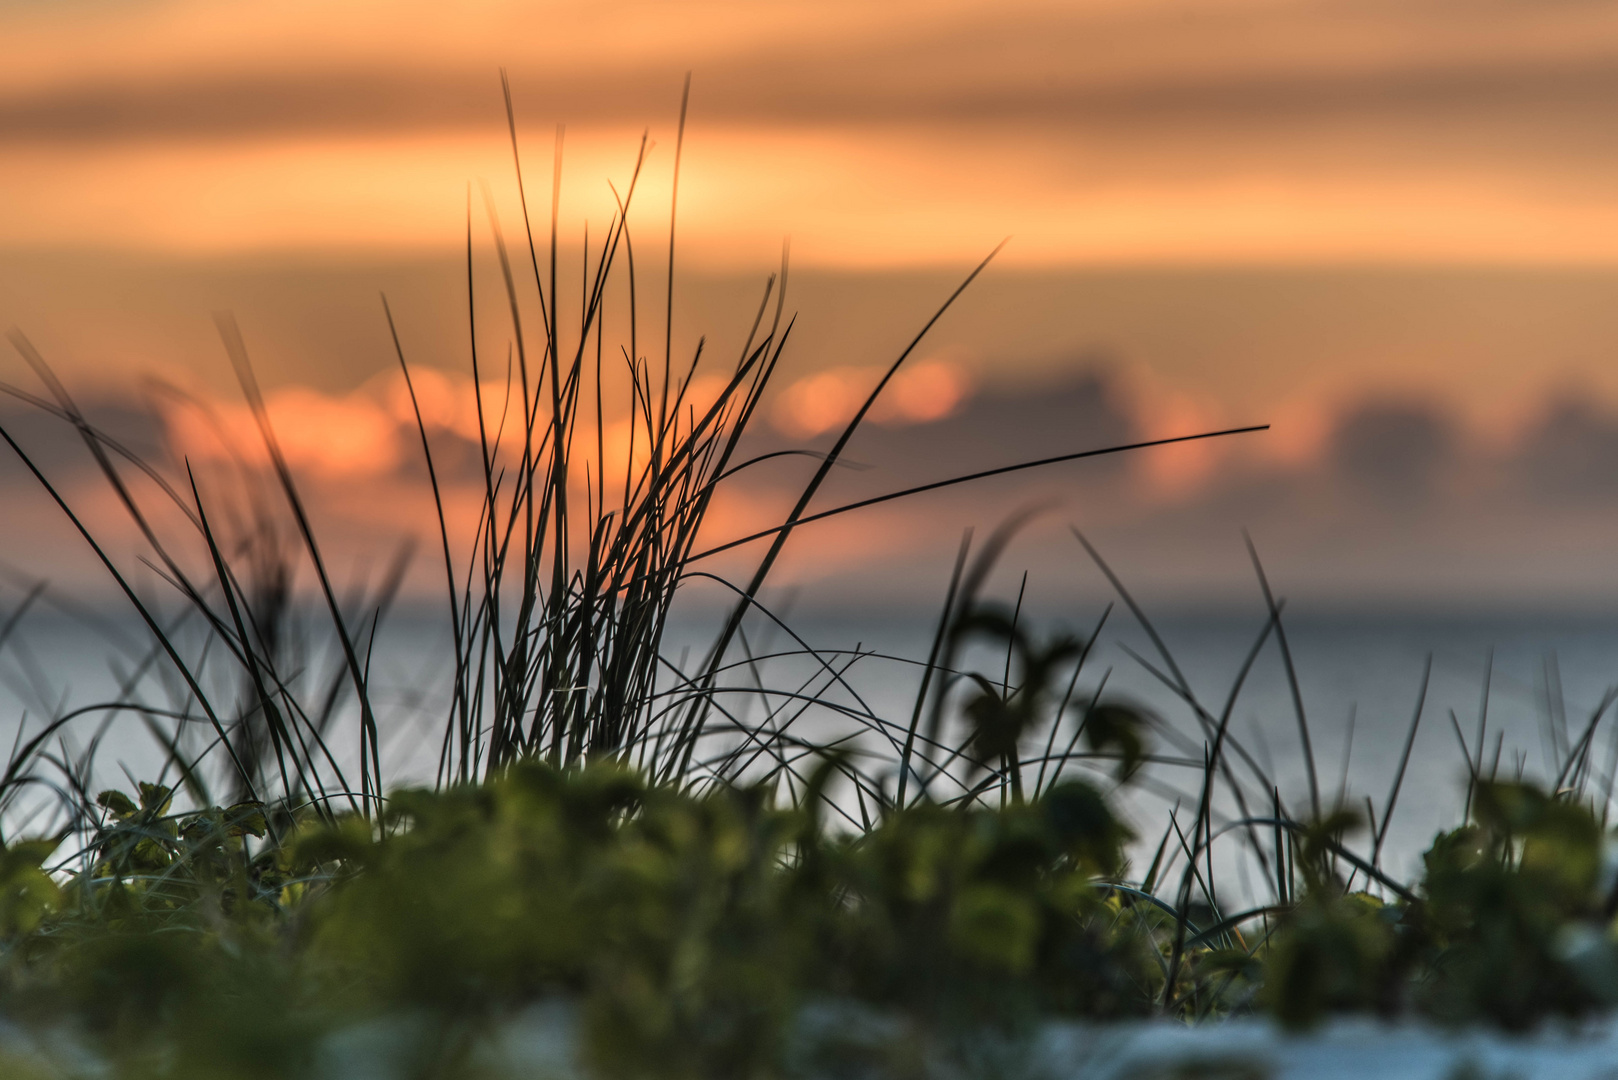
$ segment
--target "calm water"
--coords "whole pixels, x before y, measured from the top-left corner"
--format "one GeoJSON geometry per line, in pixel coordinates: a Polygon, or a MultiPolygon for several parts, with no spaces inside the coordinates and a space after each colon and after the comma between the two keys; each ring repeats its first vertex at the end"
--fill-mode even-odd
{"type": "MultiPolygon", "coordinates": [[[[1429,654],[1433,666],[1409,768],[1387,839],[1387,863],[1408,872],[1436,829],[1459,822],[1467,774],[1456,726],[1475,755],[1488,659],[1492,651],[1484,757],[1486,769],[1498,758],[1500,773],[1552,777],[1618,677],[1618,619],[1531,612],[1400,617],[1300,613],[1286,620],[1323,799],[1362,806],[1367,795],[1381,815],[1411,725],[1429,654]]],[[[43,718],[106,702],[135,665],[140,626],[119,618],[110,635],[59,615],[35,616],[0,656],[0,733],[38,732],[43,718]],[[114,636],[131,644],[122,649],[107,644],[114,636]]],[[[438,753],[443,686],[452,663],[436,618],[417,614],[396,619],[379,635],[371,679],[384,706],[386,759],[399,779],[429,775],[438,753]]],[[[1272,637],[1236,698],[1230,733],[1277,783],[1292,811],[1306,813],[1309,795],[1296,706],[1272,637]]],[[[1105,676],[1105,694],[1144,704],[1161,718],[1160,749],[1200,757],[1202,737],[1193,711],[1130,653],[1165,667],[1145,633],[1116,612],[1080,678],[1076,698],[1087,701],[1105,676]],[[1171,730],[1189,740],[1190,751],[1177,751],[1171,730]]],[[[1265,621],[1247,612],[1164,616],[1156,625],[1195,696],[1216,716],[1223,710],[1238,671],[1265,621]]],[[[164,755],[138,715],[90,710],[64,729],[54,751],[70,759],[100,739],[94,761],[97,783],[127,783],[126,775],[151,776],[164,755]]],[[[857,619],[811,618],[794,625],[806,643],[824,650],[862,647],[895,656],[925,657],[930,631],[928,615],[892,611],[857,619]]],[[[909,720],[918,669],[873,656],[855,663],[830,698],[852,704],[855,695],[877,714],[902,724],[909,720]]],[[[1180,793],[1191,803],[1200,775],[1188,769],[1159,769],[1127,802],[1143,833],[1163,828],[1165,805],[1180,793]]],[[[800,657],[762,661],[764,683],[795,690],[815,669],[800,657]]],[[[142,701],[163,706],[180,688],[159,662],[143,684],[142,701]]],[[[1598,726],[1591,756],[1599,789],[1617,728],[1609,711],[1598,726]]],[[[687,622],[670,632],[670,658],[705,641],[706,626],[687,622]]],[[[806,735],[839,731],[836,715],[809,715],[797,722],[806,735]]],[[[329,659],[315,656],[304,671],[312,686],[336,677],[329,659]]],[[[784,638],[755,632],[748,640],[758,654],[792,646],[784,638]]],[[[978,669],[997,679],[1003,670],[998,658],[975,655],[978,669]]],[[[205,744],[208,732],[192,724],[192,746],[205,744]]],[[[337,731],[353,724],[339,715],[337,731]]]]}
{"type": "MultiPolygon", "coordinates": [[[[1467,782],[1466,754],[1477,755],[1480,719],[1485,719],[1483,768],[1544,779],[1554,777],[1618,678],[1618,617],[1514,612],[1389,617],[1339,614],[1288,615],[1285,626],[1313,750],[1318,788],[1328,807],[1340,797],[1359,808],[1368,796],[1381,817],[1418,707],[1421,717],[1386,841],[1386,863],[1410,872],[1435,831],[1460,823],[1467,782]],[[1429,658],[1432,662],[1425,697],[1420,696],[1429,658]],[[1487,718],[1482,716],[1487,672],[1487,718]]],[[[1309,788],[1297,707],[1276,640],[1271,636],[1236,695],[1229,732],[1276,782],[1292,813],[1307,812],[1309,788]]],[[[1265,622],[1261,613],[1203,613],[1155,618],[1153,622],[1195,697],[1215,717],[1223,713],[1237,677],[1265,622]]],[[[1148,636],[1124,614],[1115,612],[1088,663],[1075,697],[1086,701],[1105,676],[1104,695],[1142,703],[1190,742],[1190,753],[1200,758],[1203,738],[1194,710],[1140,662],[1168,668],[1148,636]]],[[[868,649],[924,657],[929,642],[923,619],[810,624],[799,629],[815,646],[863,641],[868,649]]],[[[873,664],[856,685],[875,711],[907,720],[916,677],[897,665],[873,664]]],[[[1177,797],[1160,783],[1131,800],[1141,830],[1162,829],[1164,801],[1177,797]]],[[[1610,708],[1594,731],[1590,757],[1599,790],[1618,731],[1610,708]]],[[[1193,803],[1200,774],[1161,769],[1157,775],[1193,803]]],[[[995,658],[979,656],[979,669],[996,678],[1004,668],[995,658]]],[[[1173,753],[1173,737],[1163,735],[1157,745],[1173,753]]]]}

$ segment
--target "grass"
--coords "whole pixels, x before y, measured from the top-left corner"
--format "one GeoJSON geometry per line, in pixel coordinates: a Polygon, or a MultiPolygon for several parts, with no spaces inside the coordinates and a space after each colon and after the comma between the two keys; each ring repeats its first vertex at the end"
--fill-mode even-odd
{"type": "MultiPolygon", "coordinates": [[[[1604,1010],[1618,998],[1606,816],[1615,764],[1595,765],[1595,734],[1611,698],[1576,733],[1555,722],[1556,774],[1543,789],[1500,773],[1499,735],[1488,758],[1487,697],[1473,741],[1451,715],[1469,777],[1461,825],[1435,840],[1418,881],[1398,881],[1381,862],[1425,706],[1425,684],[1386,798],[1361,810],[1323,789],[1279,599],[1252,556],[1267,613],[1224,700],[1204,702],[1142,607],[1088,539],[1075,534],[1157,653],[1137,659],[1186,705],[1195,735],[1108,694],[1090,669],[1108,613],[1086,634],[1043,630],[986,586],[1024,517],[962,543],[907,713],[883,716],[863,702],[849,674],[873,652],[812,650],[762,601],[769,576],[798,529],[893,498],[1141,446],[1093,447],[818,510],[816,501],[879,394],[988,260],[947,297],[825,453],[800,452],[810,473],[777,526],[727,541],[705,530],[716,492],[781,455],[748,456],[748,433],[792,336],[783,273],[765,286],[744,347],[701,407],[689,395],[709,357],[672,353],[672,284],[657,304],[636,289],[631,218],[645,145],[610,225],[583,259],[577,335],[560,333],[556,200],[544,244],[527,215],[515,250],[494,230],[500,280],[492,301],[467,263],[474,386],[506,385],[503,400],[478,403],[480,512],[469,536],[452,529],[441,456],[423,419],[405,347],[385,306],[433,494],[450,658],[431,778],[400,789],[385,750],[389,713],[371,672],[377,634],[404,578],[402,557],[365,589],[335,581],[234,323],[219,328],[264,445],[266,466],[236,461],[225,483],[148,463],[94,424],[25,338],[12,338],[46,390],[20,396],[74,427],[142,540],[144,564],[171,592],[153,596],[85,523],[24,446],[0,431],[104,565],[150,635],[111,700],[21,728],[0,786],[0,1008],[18,1027],[14,1073],[183,1077],[344,1075],[360,1063],[414,1077],[532,1074],[507,1053],[515,1031],[602,1076],[896,1075],[1012,1067],[1019,1039],[1049,1018],[1200,1020],[1264,1011],[1295,1027],[1347,1010],[1516,1027],[1604,1010]],[[1283,658],[1305,763],[1306,797],[1294,801],[1231,724],[1251,667],[1272,646],[1283,658]],[[691,664],[666,655],[677,602],[698,581],[728,596],[710,647],[691,664]],[[141,723],[163,752],[157,775],[107,784],[95,756],[110,723],[141,723]],[[602,419],[619,392],[633,427],[623,476],[605,476],[602,419]],[[496,365],[478,348],[490,308],[507,318],[510,352],[496,365]],[[757,553],[753,569],[731,582],[707,568],[722,551],[757,553]],[[1145,792],[1165,799],[1149,830],[1120,808],[1145,792]],[[626,342],[609,341],[608,301],[627,295],[626,342]],[[1258,904],[1237,901],[1232,874],[1262,881],[1258,904]],[[791,642],[777,650],[748,629],[763,625],[791,642]]],[[[0,635],[10,634],[42,592],[36,589],[0,635]]]]}

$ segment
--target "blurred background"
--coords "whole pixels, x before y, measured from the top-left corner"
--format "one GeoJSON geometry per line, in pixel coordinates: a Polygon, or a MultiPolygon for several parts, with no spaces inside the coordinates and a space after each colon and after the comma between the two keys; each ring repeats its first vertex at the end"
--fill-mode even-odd
{"type": "MultiPolygon", "coordinates": [[[[790,237],[789,307],[799,315],[770,423],[784,439],[814,439],[846,414],[841,403],[896,354],[972,265],[1009,234],[1004,253],[924,343],[932,397],[851,448],[874,488],[1116,440],[1267,421],[1269,434],[1144,454],[1120,466],[1080,465],[929,498],[821,531],[802,576],[832,583],[884,562],[883,587],[937,586],[964,526],[985,526],[1035,493],[1065,500],[1028,538],[1053,564],[1077,554],[1065,526],[1076,523],[1175,600],[1222,602],[1252,591],[1238,529],[1247,526],[1288,593],[1333,603],[1605,606],[1618,596],[1618,363],[1618,9],[1582,0],[1064,0],[1060,3],[283,3],[71,0],[0,6],[0,321],[25,331],[79,395],[127,404],[151,375],[230,401],[235,388],[209,313],[233,310],[287,424],[342,427],[344,439],[310,438],[308,466],[351,494],[336,507],[382,537],[412,526],[361,498],[416,468],[383,386],[394,364],[377,293],[388,292],[413,363],[466,375],[464,254],[469,198],[479,261],[491,246],[481,180],[508,230],[519,221],[497,69],[509,68],[532,198],[546,216],[556,124],[566,123],[560,219],[565,248],[605,228],[644,131],[652,142],[635,214],[643,274],[661,265],[682,76],[694,72],[681,192],[674,352],[732,354],[790,237]]],[[[40,534],[14,521],[4,542],[18,552],[40,534]]]]}
{"type": "MultiPolygon", "coordinates": [[[[1263,623],[1244,527],[1294,615],[1326,621],[1302,661],[1334,716],[1368,693],[1397,696],[1404,724],[1426,650],[1438,650],[1471,701],[1489,642],[1517,642],[1523,702],[1551,701],[1546,649],[1580,649],[1585,698],[1609,680],[1618,556],[1618,6],[1586,0],[983,0],[640,3],[11,0],[0,7],[0,322],[23,329],[79,396],[135,445],[173,460],[222,452],[176,389],[240,427],[245,417],[210,312],[235,312],[321,527],[352,568],[412,537],[435,543],[424,482],[377,293],[389,295],[407,355],[429,378],[436,436],[465,439],[470,395],[465,254],[470,217],[476,282],[495,295],[490,207],[514,242],[521,221],[498,72],[509,68],[531,208],[545,218],[562,123],[561,265],[577,268],[585,229],[600,237],[647,133],[651,146],[632,218],[639,268],[660,298],[681,80],[693,72],[681,174],[672,353],[688,359],[702,336],[717,371],[732,362],[789,238],[788,309],[798,316],[758,444],[825,445],[858,398],[977,262],[1007,235],[1009,245],[934,330],[817,507],[966,470],[1126,441],[1264,422],[1271,431],[968,485],[806,529],[791,544],[773,597],[831,626],[909,619],[923,638],[964,529],[983,531],[1030,502],[1047,506],[1008,553],[999,591],[1010,596],[1027,568],[1031,608],[1087,625],[1111,591],[1068,531],[1083,529],[1152,611],[1204,620],[1185,639],[1227,668],[1225,618],[1263,623]],[[1343,627],[1378,624],[1379,670],[1343,627]]],[[[30,476],[5,461],[2,557],[15,582],[35,573],[96,588],[95,568],[30,476]]],[[[93,520],[116,511],[59,423],[10,401],[0,415],[93,520]]],[[[806,466],[789,461],[739,487],[715,517],[720,532],[766,523],[806,466]]],[[[493,356],[510,336],[495,304],[478,331],[493,356]]],[[[0,377],[33,391],[32,373],[11,355],[0,377]]]]}

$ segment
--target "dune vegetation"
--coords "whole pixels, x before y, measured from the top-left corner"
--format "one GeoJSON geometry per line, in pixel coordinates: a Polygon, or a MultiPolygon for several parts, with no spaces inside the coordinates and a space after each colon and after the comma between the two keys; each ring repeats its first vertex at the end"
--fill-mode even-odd
{"type": "MultiPolygon", "coordinates": [[[[473,310],[510,310],[510,357],[471,356],[475,387],[506,380],[505,402],[479,408],[481,512],[470,536],[455,532],[440,500],[437,529],[450,657],[431,775],[400,783],[370,655],[400,575],[358,591],[334,580],[233,322],[220,327],[266,452],[228,487],[212,489],[182,463],[148,462],[95,425],[24,337],[12,338],[47,390],[28,399],[76,429],[124,508],[166,593],[146,591],[9,432],[0,435],[53,495],[149,632],[148,651],[112,701],[20,726],[0,787],[0,1061],[7,1076],[232,1077],[679,1077],[1000,1075],[1041,1024],[1144,1019],[1200,1024],[1260,1013],[1298,1029],[1346,1012],[1517,1030],[1618,1005],[1618,870],[1605,813],[1614,778],[1591,761],[1597,712],[1547,785],[1501,776],[1481,737],[1468,750],[1464,816],[1433,842],[1417,880],[1395,879],[1380,859],[1410,750],[1380,805],[1337,805],[1314,774],[1297,797],[1230,730],[1245,666],[1225,702],[1201,702],[1164,645],[1151,663],[1184,700],[1196,734],[1086,685],[1097,635],[1035,626],[985,587],[1019,521],[962,546],[906,714],[877,715],[843,681],[861,650],[812,650],[781,623],[782,649],[761,653],[747,627],[772,623],[761,593],[786,544],[817,521],[882,500],[828,507],[816,498],[887,382],[884,378],[828,450],[801,454],[807,480],[781,523],[754,536],[716,537],[703,527],[716,492],[739,471],[760,467],[745,437],[791,338],[782,279],[766,285],[740,357],[673,356],[666,307],[633,290],[632,181],[583,270],[581,328],[565,340],[557,327],[557,234],[498,247],[503,283],[473,310]],[[664,640],[679,597],[696,580],[729,595],[706,653],[676,661],[664,640]],[[163,748],[163,769],[106,787],[94,754],[109,724],[137,725],[163,748]],[[634,428],[623,476],[605,476],[601,402],[620,389],[634,428]],[[1143,783],[1180,793],[1159,821],[1131,818],[1120,802],[1143,783]],[[628,282],[630,341],[604,341],[609,281],[628,282]],[[1222,888],[1240,860],[1268,899],[1253,907],[1222,888]],[[748,552],[754,570],[731,582],[707,570],[719,550],[748,552]],[[715,400],[687,399],[697,371],[724,376],[715,400]],[[87,741],[64,738],[83,723],[101,725],[87,741]]],[[[1264,586],[1269,614],[1246,660],[1287,645],[1281,605],[1264,586]]],[[[1031,461],[889,494],[883,500],[1050,463],[1031,461]]],[[[420,423],[422,465],[436,496],[444,466],[420,423]]],[[[1150,631],[1150,620],[1115,577],[1120,605],[1150,631]]],[[[1076,445],[1067,461],[1138,448],[1076,445]]],[[[931,326],[887,370],[891,380],[931,326]]]]}

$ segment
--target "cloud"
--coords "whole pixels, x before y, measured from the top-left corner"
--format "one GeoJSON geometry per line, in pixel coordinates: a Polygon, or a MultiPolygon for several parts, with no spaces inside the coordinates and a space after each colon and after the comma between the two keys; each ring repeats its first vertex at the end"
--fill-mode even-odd
{"type": "MultiPolygon", "coordinates": [[[[885,373],[880,368],[839,366],[820,371],[792,382],[776,397],[772,416],[776,427],[786,435],[807,439],[847,425],[885,373]]],[[[971,381],[965,369],[947,359],[937,358],[914,361],[901,367],[871,407],[867,419],[876,424],[899,426],[936,422],[953,414],[972,393],[971,381]]]]}
{"type": "MultiPolygon", "coordinates": [[[[1092,127],[1253,124],[1379,116],[1407,124],[1418,116],[1504,117],[1500,112],[1575,115],[1592,121],[1618,101],[1618,73],[1613,56],[1560,58],[1508,57],[1431,66],[1415,60],[1388,70],[1159,73],[1101,82],[1064,72],[1030,85],[1013,67],[961,85],[922,79],[897,85],[869,74],[897,58],[883,49],[829,56],[730,57],[701,69],[695,116],[705,125],[858,125],[960,127],[986,125],[1092,127]]],[[[472,67],[458,70],[303,70],[238,74],[212,72],[136,81],[89,81],[0,93],[0,141],[16,143],[379,135],[471,130],[497,135],[505,124],[494,70],[472,67]]],[[[678,99],[681,72],[675,63],[648,68],[548,75],[517,69],[518,102],[522,116],[624,126],[666,123],[678,99]]],[[[953,48],[937,47],[934,66],[950,70],[953,48]]]]}
{"type": "Polygon", "coordinates": [[[1328,452],[1330,467],[1376,501],[1405,506],[1432,495],[1444,468],[1451,463],[1457,451],[1453,422],[1438,407],[1424,402],[1372,401],[1346,409],[1335,424],[1328,452]]]}
{"type": "Polygon", "coordinates": [[[1470,5],[1462,16],[1445,0],[1421,3],[1340,5],[1317,1],[1299,4],[1203,4],[1193,19],[1173,5],[927,4],[923,20],[899,3],[877,14],[846,5],[757,4],[744,14],[724,5],[619,5],[609,18],[590,18],[583,5],[408,5],[382,29],[357,4],[346,18],[333,18],[328,5],[288,5],[270,26],[256,13],[163,4],[97,17],[75,10],[0,19],[29,61],[0,83],[0,140],[74,140],[408,132],[501,123],[495,64],[510,65],[524,114],[587,123],[663,122],[674,109],[682,72],[696,69],[698,116],[718,124],[1125,124],[1312,116],[1578,109],[1595,116],[1618,99],[1618,21],[1600,4],[1470,5]]]}
{"type": "MultiPolygon", "coordinates": [[[[1185,482],[1165,484],[1143,454],[1094,459],[963,485],[808,527],[792,544],[781,582],[812,581],[827,594],[908,602],[933,595],[963,528],[988,529],[1018,507],[1058,500],[1045,529],[1031,529],[1007,563],[1069,578],[1076,559],[1064,524],[1077,523],[1111,555],[1142,568],[1179,603],[1249,588],[1241,574],[1240,529],[1252,530],[1277,581],[1314,598],[1358,603],[1377,595],[1477,602],[1529,593],[1540,602],[1590,601],[1589,573],[1618,539],[1618,418],[1576,397],[1548,399],[1538,421],[1504,447],[1472,439],[1456,414],[1422,399],[1368,397],[1338,407],[1313,457],[1264,455],[1216,443],[1185,482]]],[[[1071,362],[1064,377],[1009,385],[983,384],[946,416],[862,428],[845,453],[854,468],[836,470],[814,509],[997,466],[1134,441],[1174,422],[1177,405],[1147,383],[1127,386],[1126,369],[1092,358],[1071,362]]],[[[413,423],[395,377],[382,377],[346,394],[288,385],[270,392],[270,412],[329,558],[341,566],[382,552],[406,535],[436,551],[436,525],[413,423]]],[[[240,405],[224,397],[210,402],[217,429],[196,409],[171,408],[158,418],[126,403],[91,401],[91,414],[173,477],[182,455],[193,461],[206,497],[225,519],[250,487],[224,446],[261,468],[252,419],[240,405]]],[[[11,403],[0,408],[0,419],[116,551],[126,551],[136,538],[72,430],[53,417],[11,403]]],[[[476,524],[482,481],[475,442],[467,439],[469,380],[421,369],[418,382],[454,544],[476,524]]],[[[8,563],[93,583],[98,573],[33,479],[13,462],[0,467],[0,493],[15,510],[7,528],[8,563]]],[[[716,541],[774,524],[806,476],[803,458],[781,458],[725,483],[706,536],[716,541]]],[[[761,425],[740,458],[780,448],[825,445],[830,433],[804,441],[761,425]]],[[[623,423],[608,416],[609,478],[624,465],[623,423]]],[[[594,456],[594,432],[587,421],[575,443],[576,467],[594,456]]],[[[717,390],[712,379],[692,389],[697,409],[717,390]]],[[[438,584],[423,562],[420,588],[438,584]]],[[[128,468],[141,491],[163,498],[128,468]]],[[[189,527],[170,511],[176,537],[189,527]]],[[[271,483],[267,505],[280,505],[271,483]]]]}
{"type": "Polygon", "coordinates": [[[1559,502],[1564,501],[1609,500],[1618,495],[1618,419],[1596,407],[1588,395],[1557,396],[1548,401],[1540,417],[1523,438],[1517,464],[1525,496],[1536,501],[1559,502]]]}
{"type": "MultiPolygon", "coordinates": [[[[266,411],[279,448],[290,466],[321,479],[355,479],[384,473],[399,463],[403,448],[397,420],[378,402],[363,393],[334,397],[300,385],[276,388],[266,395],[266,411]]],[[[268,456],[254,416],[246,405],[228,401],[199,406],[183,404],[169,408],[163,418],[176,457],[198,460],[241,460],[264,464],[268,456]]]]}

